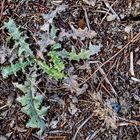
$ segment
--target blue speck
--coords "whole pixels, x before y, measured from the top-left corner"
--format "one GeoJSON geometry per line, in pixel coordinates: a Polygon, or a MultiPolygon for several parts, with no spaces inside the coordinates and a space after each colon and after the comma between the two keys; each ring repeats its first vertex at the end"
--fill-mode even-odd
{"type": "Polygon", "coordinates": [[[117,103],[112,103],[111,105],[115,112],[118,113],[120,112],[121,108],[121,106],[117,103]]]}

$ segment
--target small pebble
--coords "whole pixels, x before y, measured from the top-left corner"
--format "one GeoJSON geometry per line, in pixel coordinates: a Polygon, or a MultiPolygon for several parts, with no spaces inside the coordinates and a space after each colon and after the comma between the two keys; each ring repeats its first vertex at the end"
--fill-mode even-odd
{"type": "Polygon", "coordinates": [[[110,15],[108,16],[107,17],[107,21],[112,21],[116,19],[116,16],[114,15],[110,15]]]}
{"type": "Polygon", "coordinates": [[[129,24],[128,26],[125,27],[124,31],[129,34],[131,32],[132,28],[129,24]]]}

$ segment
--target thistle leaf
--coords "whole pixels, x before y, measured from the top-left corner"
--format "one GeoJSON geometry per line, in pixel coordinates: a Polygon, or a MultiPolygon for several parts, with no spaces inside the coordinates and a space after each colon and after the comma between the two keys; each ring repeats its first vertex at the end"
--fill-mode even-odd
{"type": "Polygon", "coordinates": [[[64,49],[61,51],[60,51],[56,53],[63,58],[67,58],[71,60],[80,61],[81,58],[81,60],[85,60],[89,59],[91,55],[98,54],[98,53],[100,50],[102,46],[101,44],[99,45],[92,45],[90,42],[89,47],[89,49],[88,50],[84,49],[81,49],[79,53],[77,53],[74,46],[72,46],[72,48],[71,52],[69,52],[64,49]]]}
{"type": "Polygon", "coordinates": [[[85,59],[89,59],[90,55],[89,56],[89,51],[87,50],[81,49],[81,52],[77,54],[74,47],[72,45],[72,50],[69,54],[70,61],[71,60],[79,61],[80,59],[84,60],[85,59]]]}
{"type": "Polygon", "coordinates": [[[89,47],[90,53],[90,55],[97,54],[98,54],[100,50],[103,46],[101,44],[97,45],[92,45],[90,41],[89,47]]]}
{"type": "Polygon", "coordinates": [[[45,118],[42,118],[46,115],[49,108],[50,107],[41,107],[41,104],[43,100],[43,96],[41,95],[35,95],[35,93],[32,93],[33,89],[32,91],[33,86],[30,80],[27,82],[26,82],[24,86],[16,83],[15,85],[14,83],[15,86],[23,91],[23,87],[25,88],[24,95],[18,98],[17,97],[17,101],[21,103],[22,107],[22,112],[23,112],[29,116],[30,118],[26,125],[26,127],[37,128],[39,128],[39,131],[36,133],[40,136],[42,135],[46,127],[46,125],[43,119],[45,118]]]}
{"type": "Polygon", "coordinates": [[[53,40],[56,36],[56,34],[58,30],[52,23],[51,28],[50,35],[53,40]]]}
{"type": "Polygon", "coordinates": [[[24,70],[27,66],[31,65],[32,61],[26,60],[28,61],[23,62],[22,60],[18,60],[20,61],[15,64],[11,64],[11,65],[6,67],[2,67],[2,72],[1,72],[4,79],[9,78],[7,77],[14,74],[16,77],[16,73],[21,70],[24,70]]]}
{"type": "Polygon", "coordinates": [[[24,52],[26,56],[31,56],[32,54],[32,53],[29,47],[29,46],[28,42],[27,44],[25,40],[26,38],[20,35],[22,34],[19,29],[16,25],[14,21],[15,20],[9,19],[9,21],[4,23],[4,28],[7,28],[9,33],[10,33],[10,37],[14,39],[14,40],[17,45],[16,46],[20,45],[18,46],[20,46],[19,49],[18,56],[22,56],[20,55],[24,52]]]}
{"type": "Polygon", "coordinates": [[[18,41],[19,40],[20,40],[21,33],[17,27],[15,23],[12,19],[9,19],[9,21],[4,23],[4,28],[7,28],[9,32],[11,37],[13,37],[13,39],[18,41]]]}
{"type": "Polygon", "coordinates": [[[51,64],[49,65],[45,63],[45,61],[36,60],[37,63],[41,70],[42,68],[43,72],[47,73],[49,76],[57,80],[64,78],[65,75],[64,74],[63,69],[64,71],[64,66],[63,62],[59,62],[58,60],[53,60],[54,65],[52,66],[51,64]]]}
{"type": "Polygon", "coordinates": [[[61,48],[61,44],[57,43],[52,46],[52,50],[56,50],[61,48]]]}

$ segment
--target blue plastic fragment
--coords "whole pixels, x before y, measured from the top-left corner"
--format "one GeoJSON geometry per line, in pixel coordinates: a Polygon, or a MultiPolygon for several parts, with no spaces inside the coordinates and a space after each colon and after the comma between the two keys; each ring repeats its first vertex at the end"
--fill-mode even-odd
{"type": "Polygon", "coordinates": [[[111,105],[115,112],[118,113],[120,112],[121,108],[120,104],[116,103],[112,103],[111,105]]]}

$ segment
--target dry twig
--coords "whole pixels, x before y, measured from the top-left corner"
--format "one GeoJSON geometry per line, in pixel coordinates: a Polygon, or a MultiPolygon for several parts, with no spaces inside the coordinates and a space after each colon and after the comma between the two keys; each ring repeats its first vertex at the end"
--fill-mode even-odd
{"type": "Polygon", "coordinates": [[[1,6],[0,9],[1,7],[0,16],[0,21],[2,19],[4,7],[5,0],[4,0],[1,2],[1,6]]]}
{"type": "Polygon", "coordinates": [[[117,94],[114,88],[108,79],[106,74],[102,68],[101,69],[98,63],[97,62],[97,66],[99,69],[100,74],[101,73],[105,80],[109,85],[111,89],[115,96],[117,96],[117,94]]]}
{"type": "Polygon", "coordinates": [[[85,139],[88,140],[93,140],[94,137],[95,139],[95,136],[102,130],[100,129],[98,130],[97,130],[89,137],[85,139]]]}
{"type": "MultiPolygon", "coordinates": [[[[110,5],[108,1],[107,0],[103,0],[107,8],[109,8],[111,12],[115,15],[118,21],[120,22],[120,18],[119,17],[110,5]]],[[[112,6],[113,6],[113,5],[112,4],[112,6]]]]}
{"type": "Polygon", "coordinates": [[[85,81],[80,84],[81,85],[83,85],[85,83],[95,75],[98,70],[99,72],[100,67],[101,68],[110,61],[114,58],[119,54],[132,43],[133,43],[140,37],[140,33],[139,33],[135,35],[128,43],[115,54],[102,64],[88,77],[87,77],[85,81]]]}
{"type": "Polygon", "coordinates": [[[116,2],[116,0],[109,8],[105,15],[102,19],[100,23],[99,22],[100,26],[109,13],[111,9],[116,2]]]}
{"type": "Polygon", "coordinates": [[[76,140],[76,137],[81,128],[93,117],[93,112],[82,124],[78,127],[75,134],[72,139],[72,140],[76,140]]]}
{"type": "Polygon", "coordinates": [[[140,126],[140,122],[135,120],[129,120],[124,118],[118,117],[119,119],[123,121],[124,122],[121,122],[117,125],[120,126],[129,126],[127,125],[134,126],[140,126]]]}
{"type": "Polygon", "coordinates": [[[90,26],[88,17],[87,13],[86,8],[83,7],[84,12],[87,25],[87,26],[90,31],[90,26]]]}
{"type": "Polygon", "coordinates": [[[134,70],[133,57],[133,52],[134,51],[130,52],[130,72],[132,76],[135,76],[134,70]]]}

